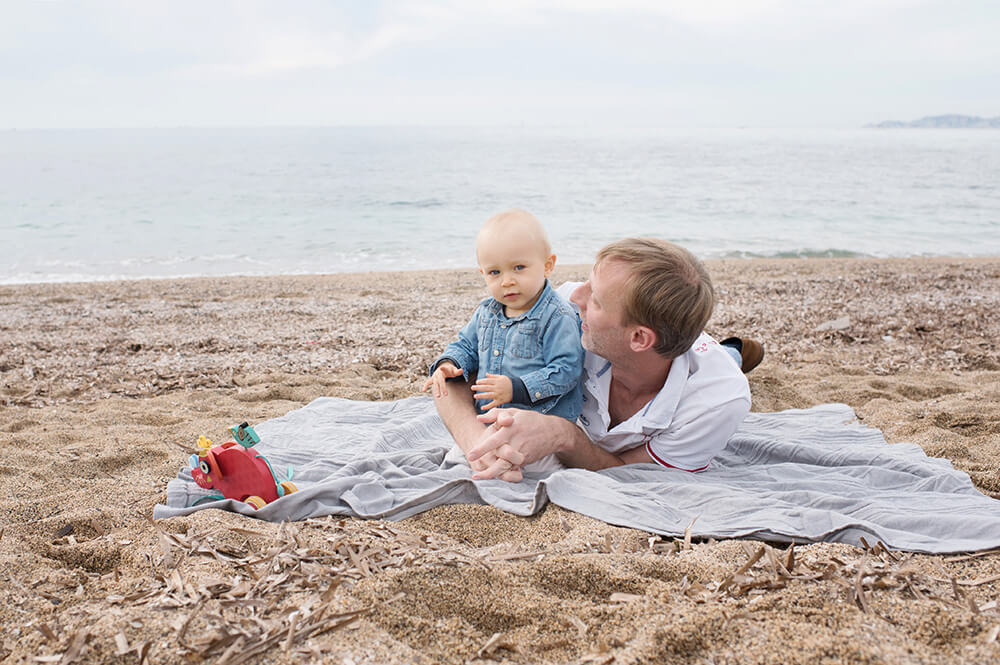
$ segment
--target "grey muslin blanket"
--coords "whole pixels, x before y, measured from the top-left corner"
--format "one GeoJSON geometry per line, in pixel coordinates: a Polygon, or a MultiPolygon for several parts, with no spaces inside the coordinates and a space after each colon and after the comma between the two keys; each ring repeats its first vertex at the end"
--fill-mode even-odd
{"type": "Polygon", "coordinates": [[[827,404],[804,410],[751,414],[707,470],[695,474],[644,463],[595,472],[573,469],[526,475],[524,482],[472,481],[469,467],[445,460],[452,441],[428,397],[416,397],[394,402],[360,402],[323,397],[302,408],[254,427],[262,439],[256,448],[267,457],[280,478],[290,464],[299,490],[255,511],[251,506],[232,500],[213,500],[191,505],[207,493],[194,483],[186,467],[167,485],[167,503],[154,509],[156,519],[219,507],[272,521],[301,519],[332,514],[398,520],[446,503],[486,503],[519,515],[533,515],[550,502],[606,522],[677,537],[693,522],[693,536],[723,538],[748,537],[774,541],[859,543],[863,536],[870,545],[880,540],[890,548],[920,552],[972,551],[1000,546],[1000,502],[977,492],[966,473],[955,470],[947,460],[927,457],[916,444],[887,444],[879,431],[857,423],[850,408],[841,404],[827,404]]]}

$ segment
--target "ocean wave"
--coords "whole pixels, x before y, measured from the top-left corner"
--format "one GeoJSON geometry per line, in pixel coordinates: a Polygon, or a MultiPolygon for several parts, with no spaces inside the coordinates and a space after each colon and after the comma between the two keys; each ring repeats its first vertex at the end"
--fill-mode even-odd
{"type": "Polygon", "coordinates": [[[717,258],[743,258],[747,259],[762,258],[880,258],[873,254],[851,250],[835,248],[822,249],[804,248],[802,249],[780,250],[760,252],[740,251],[729,251],[719,254],[717,258]]]}
{"type": "Polygon", "coordinates": [[[388,206],[397,207],[430,208],[442,207],[446,205],[446,202],[436,198],[427,198],[429,199],[424,199],[412,201],[401,200],[388,202],[388,206]]]}

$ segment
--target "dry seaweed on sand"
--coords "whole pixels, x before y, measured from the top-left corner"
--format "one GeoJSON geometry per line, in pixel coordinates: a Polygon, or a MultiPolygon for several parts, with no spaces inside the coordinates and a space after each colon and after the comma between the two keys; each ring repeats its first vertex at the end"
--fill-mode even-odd
{"type": "MultiPolygon", "coordinates": [[[[535,518],[515,517],[485,506],[448,506],[394,524],[326,518],[282,526],[212,510],[151,525],[145,519],[201,434],[220,437],[234,421],[274,418],[321,396],[392,400],[417,394],[430,361],[466,320],[482,292],[474,274],[453,273],[445,290],[439,272],[396,275],[245,278],[0,287],[0,619],[0,661],[183,664],[243,659],[256,662],[457,663],[484,661],[520,663],[768,663],[777,652],[788,662],[993,663],[1000,654],[1000,558],[997,551],[938,557],[826,544],[787,546],[660,536],[606,525],[550,506],[535,518]],[[417,296],[436,293],[435,316],[412,309],[417,296]]],[[[909,441],[965,470],[982,491],[1000,496],[1000,319],[983,314],[1000,308],[1000,261],[934,259],[897,261],[727,261],[710,264],[720,300],[708,332],[751,336],[765,341],[768,356],[749,378],[756,410],[766,411],[844,401],[891,442],[909,441]],[[846,317],[835,329],[821,324],[846,317]]],[[[562,270],[554,281],[586,277],[583,268],[562,270]]]]}

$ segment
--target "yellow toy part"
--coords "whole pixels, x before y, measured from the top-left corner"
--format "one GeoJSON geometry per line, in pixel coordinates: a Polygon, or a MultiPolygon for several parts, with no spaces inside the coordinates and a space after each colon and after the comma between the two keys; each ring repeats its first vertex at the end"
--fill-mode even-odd
{"type": "Polygon", "coordinates": [[[252,495],[245,498],[245,503],[246,503],[252,506],[256,509],[259,509],[266,505],[266,501],[262,498],[256,495],[252,495]]]}
{"type": "Polygon", "coordinates": [[[279,485],[284,491],[284,495],[286,495],[296,491],[298,489],[296,485],[290,481],[282,481],[279,485]]]}
{"type": "Polygon", "coordinates": [[[205,457],[209,451],[213,446],[212,441],[203,435],[200,435],[197,441],[197,446],[199,451],[198,454],[201,457],[205,457]]]}

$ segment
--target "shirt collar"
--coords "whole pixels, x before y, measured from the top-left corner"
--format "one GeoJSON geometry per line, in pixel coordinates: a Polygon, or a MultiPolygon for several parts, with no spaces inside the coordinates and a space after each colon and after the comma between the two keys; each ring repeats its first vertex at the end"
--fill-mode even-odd
{"type": "MultiPolygon", "coordinates": [[[[647,429],[665,429],[671,424],[687,382],[690,366],[690,360],[686,353],[673,359],[667,378],[661,390],[634,415],[617,426],[616,431],[637,433],[647,429]]],[[[611,362],[594,353],[586,351],[584,366],[587,374],[600,388],[603,394],[602,399],[607,401],[611,375],[611,362]]]]}
{"type": "Polygon", "coordinates": [[[690,366],[690,361],[686,353],[673,358],[666,381],[661,389],[640,412],[646,426],[652,426],[658,428],[665,428],[669,426],[674,416],[681,397],[687,382],[690,366]]]}

